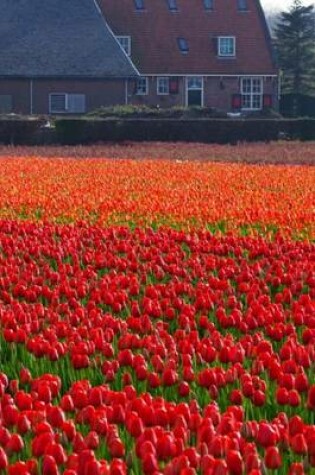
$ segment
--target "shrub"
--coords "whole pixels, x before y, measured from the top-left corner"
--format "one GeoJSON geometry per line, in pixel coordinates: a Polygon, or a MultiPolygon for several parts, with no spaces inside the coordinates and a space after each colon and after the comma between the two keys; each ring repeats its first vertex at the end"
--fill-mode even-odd
{"type": "Polygon", "coordinates": [[[28,118],[16,116],[0,116],[0,143],[12,145],[26,145],[33,144],[35,140],[36,135],[40,129],[43,124],[43,120],[38,118],[28,118]]]}

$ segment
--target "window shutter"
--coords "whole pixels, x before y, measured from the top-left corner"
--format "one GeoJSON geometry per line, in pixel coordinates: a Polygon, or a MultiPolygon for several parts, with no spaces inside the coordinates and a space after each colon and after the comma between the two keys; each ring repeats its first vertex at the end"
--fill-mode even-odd
{"type": "Polygon", "coordinates": [[[12,111],[13,106],[12,101],[12,95],[0,95],[0,114],[2,114],[11,113],[12,111]]]}
{"type": "Polygon", "coordinates": [[[263,106],[264,108],[268,108],[272,107],[272,95],[270,94],[264,94],[263,97],[263,106]]]}
{"type": "Polygon", "coordinates": [[[213,51],[215,55],[219,55],[219,41],[218,37],[213,37],[212,39],[212,43],[213,51]]]}
{"type": "Polygon", "coordinates": [[[50,94],[50,112],[53,113],[64,113],[66,110],[66,94],[60,93],[54,93],[50,94]]]}
{"type": "Polygon", "coordinates": [[[84,113],[86,109],[85,102],[85,95],[83,94],[69,94],[68,97],[68,106],[67,111],[70,113],[84,113]]]}
{"type": "Polygon", "coordinates": [[[237,110],[237,109],[241,109],[241,103],[242,105],[241,98],[241,94],[233,94],[232,97],[232,109],[237,110]]]}
{"type": "Polygon", "coordinates": [[[179,92],[179,79],[174,77],[172,78],[170,78],[169,86],[169,90],[170,94],[178,94],[179,92]]]}

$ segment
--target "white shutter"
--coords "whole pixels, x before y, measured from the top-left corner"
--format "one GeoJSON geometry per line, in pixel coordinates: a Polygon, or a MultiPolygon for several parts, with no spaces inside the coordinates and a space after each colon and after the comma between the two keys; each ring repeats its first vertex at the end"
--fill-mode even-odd
{"type": "Polygon", "coordinates": [[[85,113],[86,109],[85,99],[85,95],[83,94],[68,94],[67,97],[67,112],[72,113],[85,113]]]}

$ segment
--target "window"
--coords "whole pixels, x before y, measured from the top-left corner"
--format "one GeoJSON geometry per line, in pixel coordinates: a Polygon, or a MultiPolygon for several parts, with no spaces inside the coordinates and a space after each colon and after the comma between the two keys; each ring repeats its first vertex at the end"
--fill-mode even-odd
{"type": "Polygon", "coordinates": [[[157,80],[157,94],[160,95],[168,95],[170,92],[170,82],[168,77],[158,77],[157,80]]]}
{"type": "Polygon", "coordinates": [[[177,2],[177,0],[167,0],[169,9],[171,11],[178,11],[177,2]]]}
{"type": "Polygon", "coordinates": [[[12,95],[0,95],[0,114],[6,114],[11,113],[13,108],[12,101],[12,95]]]}
{"type": "Polygon", "coordinates": [[[138,79],[136,85],[136,94],[139,95],[147,95],[148,93],[148,78],[146,77],[142,77],[138,79]]]}
{"type": "Polygon", "coordinates": [[[237,4],[239,12],[240,11],[248,11],[248,5],[247,0],[237,0],[237,4]]]}
{"type": "Polygon", "coordinates": [[[188,43],[186,39],[184,38],[178,38],[177,40],[179,48],[182,53],[188,53],[189,49],[188,43]]]}
{"type": "Polygon", "coordinates": [[[131,37],[129,36],[117,36],[116,38],[120,45],[128,56],[132,55],[131,54],[131,37]]]}
{"type": "Polygon", "coordinates": [[[259,110],[262,108],[263,90],[263,83],[261,78],[242,78],[241,81],[242,108],[243,109],[255,110],[259,110]]]}
{"type": "Polygon", "coordinates": [[[234,57],[236,48],[235,47],[235,37],[230,37],[227,36],[223,37],[219,37],[218,40],[218,56],[225,57],[234,57]]]}
{"type": "Polygon", "coordinates": [[[197,106],[202,107],[203,105],[204,98],[203,89],[203,78],[199,76],[190,76],[186,78],[186,105],[189,106],[197,106]]]}
{"type": "Polygon", "coordinates": [[[145,9],[144,6],[144,0],[134,0],[136,10],[139,11],[141,11],[145,9]]]}
{"type": "Polygon", "coordinates": [[[75,113],[79,114],[81,113],[85,113],[86,109],[85,100],[85,94],[76,94],[56,93],[52,93],[49,97],[49,109],[50,113],[75,113]]]}
{"type": "Polygon", "coordinates": [[[203,2],[205,10],[210,11],[212,11],[214,8],[214,0],[203,0],[203,2]]]}

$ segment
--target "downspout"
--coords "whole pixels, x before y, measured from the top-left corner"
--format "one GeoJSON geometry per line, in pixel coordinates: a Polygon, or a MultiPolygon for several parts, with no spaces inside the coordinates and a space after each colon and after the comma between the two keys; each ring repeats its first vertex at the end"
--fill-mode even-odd
{"type": "Polygon", "coordinates": [[[278,79],[278,111],[280,111],[281,94],[281,86],[282,72],[283,71],[279,70],[278,79]]]}
{"type": "Polygon", "coordinates": [[[33,115],[33,79],[30,79],[30,115],[33,115]]]}
{"type": "Polygon", "coordinates": [[[125,105],[128,105],[128,79],[125,79],[125,105]]]}

